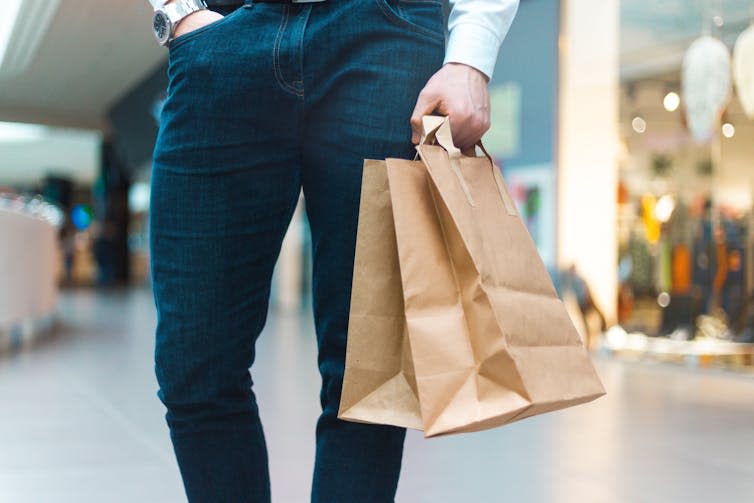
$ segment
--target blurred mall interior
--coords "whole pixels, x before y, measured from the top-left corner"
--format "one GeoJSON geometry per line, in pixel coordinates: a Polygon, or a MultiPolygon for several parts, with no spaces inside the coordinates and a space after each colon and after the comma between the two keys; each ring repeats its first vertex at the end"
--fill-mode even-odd
{"type": "MultiPolygon", "coordinates": [[[[523,0],[491,81],[492,127],[483,140],[498,164],[559,291],[594,358],[609,394],[593,403],[486,432],[431,440],[410,432],[397,501],[402,503],[583,502],[754,502],[754,38],[754,3],[750,0],[523,0]]],[[[167,55],[150,33],[151,8],[146,0],[5,0],[0,7],[0,502],[185,502],[156,389],[152,357],[155,322],[148,254],[151,156],[167,85],[167,55]]],[[[310,302],[310,237],[302,203],[289,229],[274,277],[270,317],[259,344],[255,381],[268,434],[274,502],[308,502],[319,386],[310,302]]]]}

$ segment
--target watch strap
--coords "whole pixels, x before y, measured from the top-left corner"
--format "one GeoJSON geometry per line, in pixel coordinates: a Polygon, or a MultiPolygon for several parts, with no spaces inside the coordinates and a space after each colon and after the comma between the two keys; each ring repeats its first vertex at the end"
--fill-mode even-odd
{"type": "Polygon", "coordinates": [[[202,0],[175,0],[175,1],[164,6],[163,8],[167,13],[173,23],[176,24],[181,20],[191,14],[200,10],[207,9],[207,4],[202,0]]]}

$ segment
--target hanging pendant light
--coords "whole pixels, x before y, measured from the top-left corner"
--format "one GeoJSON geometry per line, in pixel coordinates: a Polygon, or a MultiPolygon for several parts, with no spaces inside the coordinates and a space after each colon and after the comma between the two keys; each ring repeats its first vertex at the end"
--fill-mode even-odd
{"type": "Polygon", "coordinates": [[[754,119],[754,24],[741,33],[736,42],[733,54],[733,75],[737,93],[743,108],[748,117],[754,119]]]}
{"type": "Polygon", "coordinates": [[[688,126],[694,139],[700,142],[710,139],[716,130],[721,115],[730,97],[731,89],[730,64],[730,57],[727,47],[719,40],[709,36],[703,36],[693,42],[684,56],[682,74],[682,92],[688,126]]]}

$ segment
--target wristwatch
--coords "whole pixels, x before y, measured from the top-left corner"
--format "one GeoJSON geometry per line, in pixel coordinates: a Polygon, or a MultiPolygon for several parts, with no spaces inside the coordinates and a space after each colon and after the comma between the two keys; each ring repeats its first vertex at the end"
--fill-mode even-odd
{"type": "Polygon", "coordinates": [[[168,44],[174,37],[176,27],[181,20],[193,13],[208,8],[204,0],[176,0],[172,2],[156,9],[153,18],[153,28],[155,36],[160,44],[164,46],[168,44]]]}

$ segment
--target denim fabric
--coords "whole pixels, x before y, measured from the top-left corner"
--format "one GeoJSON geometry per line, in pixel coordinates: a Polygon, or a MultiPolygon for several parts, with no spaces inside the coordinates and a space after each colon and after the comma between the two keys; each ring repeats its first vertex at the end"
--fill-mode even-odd
{"type": "Polygon", "coordinates": [[[170,46],[169,89],[154,157],[151,218],[151,261],[158,318],[156,334],[156,371],[172,442],[190,502],[269,502],[270,490],[265,441],[252,386],[255,341],[266,321],[272,270],[302,187],[312,231],[314,312],[319,353],[322,414],[317,425],[312,501],[320,503],[379,503],[393,501],[399,475],[405,430],[399,428],[343,422],[336,419],[342,383],[363,158],[413,157],[409,119],[420,89],[441,65],[444,52],[444,28],[439,0],[333,0],[314,4],[249,4],[213,24],[178,38],[170,46]]]}

